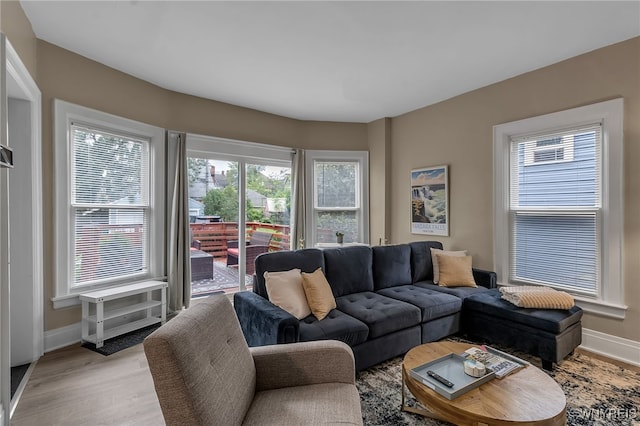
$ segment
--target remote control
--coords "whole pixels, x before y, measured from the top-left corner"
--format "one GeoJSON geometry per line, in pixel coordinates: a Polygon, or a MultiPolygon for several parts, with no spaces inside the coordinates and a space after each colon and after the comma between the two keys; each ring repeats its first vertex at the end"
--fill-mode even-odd
{"type": "Polygon", "coordinates": [[[454,386],[454,384],[431,370],[430,370],[426,372],[429,376],[446,386],[450,388],[454,386]]]}

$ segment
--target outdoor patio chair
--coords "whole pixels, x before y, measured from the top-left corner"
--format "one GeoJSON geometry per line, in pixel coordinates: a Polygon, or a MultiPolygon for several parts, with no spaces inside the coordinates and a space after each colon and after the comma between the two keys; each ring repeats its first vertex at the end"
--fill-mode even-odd
{"type": "Polygon", "coordinates": [[[231,303],[225,295],[216,295],[201,301],[184,310],[145,339],[144,348],[166,426],[225,425],[318,425],[323,424],[362,425],[360,398],[355,383],[355,366],[352,349],[343,342],[328,340],[249,348],[231,303]]]}
{"type": "MultiPolygon", "coordinates": [[[[246,245],[246,274],[250,275],[255,272],[255,259],[259,254],[268,252],[273,233],[254,231],[246,245]]],[[[231,266],[238,265],[239,250],[238,247],[238,241],[227,241],[227,266],[231,266]]]]}

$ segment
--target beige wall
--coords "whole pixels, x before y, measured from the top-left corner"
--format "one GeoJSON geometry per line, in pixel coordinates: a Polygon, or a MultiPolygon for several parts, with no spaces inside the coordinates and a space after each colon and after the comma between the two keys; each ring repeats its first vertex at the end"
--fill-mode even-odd
{"type": "Polygon", "coordinates": [[[617,320],[586,314],[582,325],[587,328],[640,342],[640,286],[636,284],[640,271],[640,166],[640,85],[640,37],[564,61],[451,99],[392,119],[391,180],[391,229],[394,243],[431,238],[410,234],[410,169],[426,166],[448,164],[450,176],[450,236],[446,238],[434,238],[443,242],[446,248],[469,250],[477,267],[493,269],[492,149],[492,129],[494,125],[589,104],[618,97],[624,97],[625,105],[624,127],[625,189],[624,259],[625,299],[629,307],[625,320],[617,320]]]}
{"type": "Polygon", "coordinates": [[[390,172],[391,150],[391,118],[384,118],[369,123],[367,127],[368,131],[369,151],[370,156],[369,160],[370,174],[369,180],[370,230],[370,244],[375,245],[384,244],[391,239],[390,230],[390,215],[387,206],[390,206],[390,172]]]}
{"type": "Polygon", "coordinates": [[[18,54],[33,78],[35,79],[37,62],[36,53],[36,39],[31,26],[18,1],[6,1],[0,1],[0,29],[7,37],[18,54]]]}

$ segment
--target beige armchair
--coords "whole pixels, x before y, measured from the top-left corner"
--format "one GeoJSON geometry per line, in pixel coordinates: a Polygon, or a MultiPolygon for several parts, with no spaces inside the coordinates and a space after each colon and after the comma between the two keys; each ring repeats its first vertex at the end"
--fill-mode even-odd
{"type": "Polygon", "coordinates": [[[179,314],[145,339],[144,347],[165,421],[167,425],[300,425],[337,424],[362,425],[362,419],[359,395],[355,386],[355,371],[353,354],[348,345],[337,341],[320,341],[248,348],[232,305],[225,295],[217,295],[196,304],[179,314]]]}

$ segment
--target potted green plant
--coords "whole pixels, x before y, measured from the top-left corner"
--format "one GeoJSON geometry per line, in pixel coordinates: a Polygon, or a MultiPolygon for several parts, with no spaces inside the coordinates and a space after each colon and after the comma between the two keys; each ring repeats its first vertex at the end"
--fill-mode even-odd
{"type": "Polygon", "coordinates": [[[339,231],[336,231],[337,243],[339,244],[343,244],[344,233],[339,231]]]}

